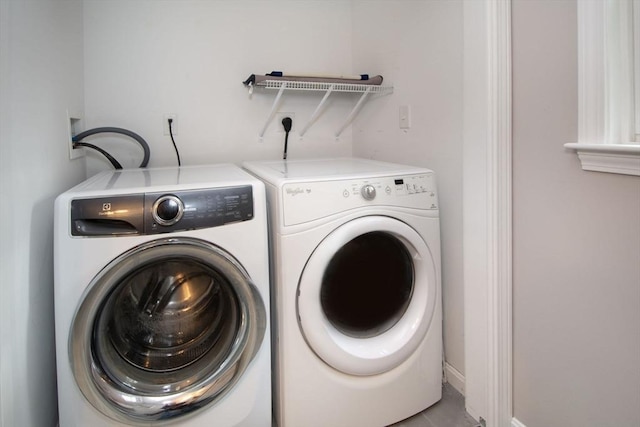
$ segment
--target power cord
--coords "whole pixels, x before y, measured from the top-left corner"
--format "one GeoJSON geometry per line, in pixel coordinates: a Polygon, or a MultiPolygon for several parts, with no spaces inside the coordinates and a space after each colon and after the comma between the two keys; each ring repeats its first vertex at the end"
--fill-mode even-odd
{"type": "Polygon", "coordinates": [[[288,139],[289,133],[292,128],[292,120],[290,117],[286,117],[282,119],[282,124],[284,128],[285,132],[285,141],[284,146],[283,159],[285,160],[287,159],[287,155],[288,139]]]}
{"type": "Polygon", "coordinates": [[[173,135],[172,126],[173,118],[168,118],[168,125],[170,137],[174,147],[176,153],[178,166],[181,166],[181,161],[178,149],[173,135]]]}

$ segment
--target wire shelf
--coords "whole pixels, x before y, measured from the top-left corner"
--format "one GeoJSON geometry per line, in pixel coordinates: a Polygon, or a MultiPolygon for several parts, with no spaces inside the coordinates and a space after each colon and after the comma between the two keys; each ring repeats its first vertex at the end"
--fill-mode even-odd
{"type": "Polygon", "coordinates": [[[344,92],[361,93],[365,92],[385,94],[393,91],[393,86],[374,85],[343,83],[319,82],[293,81],[273,80],[266,80],[258,84],[254,87],[279,90],[284,86],[284,90],[326,91],[331,90],[334,92],[344,92]]]}
{"type": "Polygon", "coordinates": [[[254,88],[269,89],[278,91],[267,119],[258,136],[262,138],[269,124],[275,115],[281,99],[283,92],[292,90],[305,91],[322,91],[326,93],[309,120],[299,133],[301,138],[310,127],[318,118],[326,103],[327,99],[331,93],[337,92],[348,93],[357,93],[361,94],[359,99],[354,107],[347,117],[342,125],[335,133],[337,139],[340,135],[358,113],[368,96],[374,94],[385,95],[393,92],[393,86],[335,82],[319,82],[284,80],[264,80],[255,85],[250,83],[244,82],[248,86],[250,98],[254,88]]]}

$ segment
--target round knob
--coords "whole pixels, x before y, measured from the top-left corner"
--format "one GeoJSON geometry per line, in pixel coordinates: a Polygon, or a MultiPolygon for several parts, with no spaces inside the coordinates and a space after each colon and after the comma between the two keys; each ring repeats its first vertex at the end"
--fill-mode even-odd
{"type": "Polygon", "coordinates": [[[169,226],[175,224],[182,218],[184,211],[184,206],[182,202],[178,197],[171,195],[166,195],[157,199],[154,204],[152,210],[153,219],[160,225],[165,226],[169,226]]]}
{"type": "Polygon", "coordinates": [[[376,191],[374,186],[369,184],[364,186],[361,189],[361,194],[365,200],[373,200],[376,196],[376,191]]]}

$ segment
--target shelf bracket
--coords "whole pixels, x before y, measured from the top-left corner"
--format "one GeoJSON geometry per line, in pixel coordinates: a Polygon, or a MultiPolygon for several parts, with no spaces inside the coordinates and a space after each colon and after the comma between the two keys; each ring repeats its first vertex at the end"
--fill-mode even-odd
{"type": "Polygon", "coordinates": [[[353,109],[346,119],[342,126],[337,132],[335,136],[339,138],[341,134],[345,129],[353,120],[356,115],[362,107],[367,97],[371,92],[372,88],[368,87],[362,95],[353,109]]]}
{"type": "Polygon", "coordinates": [[[260,133],[259,132],[259,136],[262,140],[268,126],[274,117],[280,103],[281,98],[284,91],[287,85],[287,82],[283,82],[279,89],[267,119],[260,133]]]}
{"type": "Polygon", "coordinates": [[[331,93],[333,92],[335,85],[332,84],[327,90],[324,96],[317,107],[308,122],[304,127],[299,133],[299,135],[301,138],[315,121],[316,121],[320,114],[326,101],[331,93]]]}
{"type": "Polygon", "coordinates": [[[343,124],[335,134],[337,140],[342,133],[351,123],[361,109],[369,94],[385,94],[393,92],[393,86],[383,86],[376,84],[368,84],[348,83],[338,82],[289,80],[287,81],[270,79],[262,80],[258,86],[249,79],[243,83],[248,86],[250,97],[255,87],[278,90],[272,106],[264,125],[259,133],[260,140],[262,140],[270,123],[276,114],[280,105],[282,96],[285,90],[318,91],[325,91],[324,96],[306,124],[302,129],[299,134],[301,138],[318,119],[326,107],[328,98],[333,92],[350,93],[361,93],[361,96],[352,110],[346,118],[343,124]]]}

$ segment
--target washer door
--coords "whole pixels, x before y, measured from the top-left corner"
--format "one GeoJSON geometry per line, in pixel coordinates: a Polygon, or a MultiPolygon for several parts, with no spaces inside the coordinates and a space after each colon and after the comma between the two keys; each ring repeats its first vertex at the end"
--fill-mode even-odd
{"type": "Polygon", "coordinates": [[[300,328],[311,349],[330,366],[344,373],[356,375],[373,375],[388,371],[405,361],[418,347],[430,325],[437,297],[436,271],[431,252],[421,236],[412,228],[399,220],[382,216],[370,216],[353,220],[337,228],[322,241],[310,257],[300,279],[297,306],[300,328]]]}
{"type": "Polygon", "coordinates": [[[266,315],[263,301],[247,273],[231,255],[209,242],[187,238],[169,238],[152,241],[136,247],[113,260],[91,282],[73,320],[69,342],[70,361],[77,384],[90,403],[108,417],[131,424],[174,418],[202,407],[228,392],[238,380],[260,347],[266,327],[266,315]]]}

